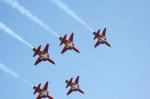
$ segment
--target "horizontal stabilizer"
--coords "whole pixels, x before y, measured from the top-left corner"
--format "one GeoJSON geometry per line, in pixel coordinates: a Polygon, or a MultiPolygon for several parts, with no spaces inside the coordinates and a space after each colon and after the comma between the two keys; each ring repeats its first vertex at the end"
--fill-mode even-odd
{"type": "Polygon", "coordinates": [[[40,87],[41,85],[40,83],[37,87],[35,86],[32,88],[36,91],[33,93],[35,94],[40,91],[40,87]]]}
{"type": "Polygon", "coordinates": [[[35,52],[33,56],[34,57],[38,54],[41,48],[41,44],[37,49],[35,48],[33,48],[34,53],[35,52]]]}

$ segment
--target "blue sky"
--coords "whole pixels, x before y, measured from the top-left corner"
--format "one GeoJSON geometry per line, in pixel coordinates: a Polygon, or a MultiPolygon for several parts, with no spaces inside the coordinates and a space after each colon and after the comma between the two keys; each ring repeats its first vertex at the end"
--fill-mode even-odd
{"type": "MultiPolygon", "coordinates": [[[[26,0],[19,0],[17,1],[40,19],[62,37],[66,32],[69,36],[73,32],[75,32],[74,42],[81,52],[80,54],[70,51],[62,55],[60,53],[63,47],[58,45],[60,44],[58,37],[49,32],[27,18],[5,3],[0,0],[0,20],[29,43],[36,47],[41,44],[44,47],[48,42],[50,45],[49,54],[55,60],[57,65],[53,65],[47,62],[43,62],[36,66],[33,65],[37,58],[32,57],[33,53],[31,48],[8,35],[4,33],[4,31],[0,30],[0,55],[1,53],[0,62],[16,72],[22,78],[35,85],[39,83],[45,84],[46,81],[49,81],[49,90],[51,95],[56,99],[77,99],[90,99],[94,98],[103,99],[150,99],[150,69],[149,62],[150,55],[149,51],[150,49],[149,42],[150,32],[149,28],[150,24],[150,11],[149,0],[101,0],[61,0],[64,2],[82,19],[92,28],[95,30],[107,28],[107,34],[106,34],[108,41],[112,44],[112,49],[104,45],[95,49],[94,47],[95,41],[93,41],[93,36],[91,32],[73,18],[71,17],[48,0],[41,1],[33,0],[28,1],[26,0]],[[85,91],[85,95],[81,95],[80,93],[74,93],[69,96],[66,95],[68,89],[65,89],[65,80],[75,76],[80,75],[80,82],[81,88],[85,91]]],[[[4,71],[0,70],[0,82],[1,80],[0,89],[0,99],[7,99],[12,98],[15,99],[35,99],[32,88],[18,79],[6,74],[4,71]]]]}

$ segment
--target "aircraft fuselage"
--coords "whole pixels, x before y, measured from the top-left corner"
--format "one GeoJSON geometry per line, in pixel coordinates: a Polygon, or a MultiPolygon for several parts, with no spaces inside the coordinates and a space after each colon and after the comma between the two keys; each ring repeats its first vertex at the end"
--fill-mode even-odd
{"type": "Polygon", "coordinates": [[[106,41],[106,37],[102,36],[100,36],[99,35],[98,40],[100,43],[105,43],[106,41]]]}
{"type": "Polygon", "coordinates": [[[74,43],[72,42],[66,42],[66,44],[65,44],[67,49],[72,49],[74,47],[74,43]]]}
{"type": "Polygon", "coordinates": [[[79,89],[79,85],[74,83],[71,83],[70,86],[72,90],[78,90],[79,89]]]}
{"type": "Polygon", "coordinates": [[[39,53],[40,58],[44,60],[48,59],[49,58],[49,54],[45,53],[41,53],[40,55],[39,53]]]}
{"type": "Polygon", "coordinates": [[[44,90],[43,91],[39,93],[40,97],[44,97],[43,98],[48,96],[48,91],[44,90]]]}

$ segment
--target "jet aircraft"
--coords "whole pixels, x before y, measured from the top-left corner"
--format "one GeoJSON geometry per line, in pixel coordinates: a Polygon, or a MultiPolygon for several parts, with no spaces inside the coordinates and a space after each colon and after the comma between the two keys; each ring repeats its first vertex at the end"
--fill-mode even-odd
{"type": "Polygon", "coordinates": [[[46,90],[48,90],[48,83],[47,81],[43,88],[40,88],[41,84],[40,83],[37,87],[35,86],[32,88],[35,90],[34,95],[37,93],[39,93],[39,94],[36,99],[46,98],[53,99],[53,97],[48,94],[50,93],[46,90]]]}
{"type": "Polygon", "coordinates": [[[49,44],[47,44],[43,51],[39,50],[41,49],[41,44],[37,49],[35,48],[33,49],[34,53],[33,57],[36,57],[34,56],[39,55],[39,57],[35,63],[34,65],[36,65],[42,61],[48,61],[53,64],[55,64],[55,63],[49,56],[48,52],[49,44]]]}
{"type": "Polygon", "coordinates": [[[94,31],[93,33],[95,37],[94,36],[94,41],[97,37],[98,40],[95,45],[95,47],[96,47],[101,44],[105,44],[109,47],[111,47],[111,46],[106,40],[106,36],[105,38],[106,32],[106,28],[105,28],[102,33],[101,35],[100,33],[100,29],[96,32],[94,31]]]}
{"type": "Polygon", "coordinates": [[[80,89],[79,83],[78,85],[79,81],[79,76],[77,76],[76,80],[74,82],[72,81],[73,79],[72,77],[69,81],[67,80],[66,79],[67,86],[66,87],[67,89],[70,85],[70,89],[67,94],[68,95],[74,91],[76,91],[74,92],[78,91],[83,94],[85,93],[80,89]]]}
{"type": "Polygon", "coordinates": [[[65,46],[62,51],[61,54],[62,54],[68,50],[72,50],[72,49],[77,52],[80,53],[79,51],[74,45],[73,38],[74,34],[73,32],[68,40],[65,38],[67,37],[66,33],[64,37],[61,37],[59,38],[61,42],[60,45],[60,47],[63,43],[65,46]]]}

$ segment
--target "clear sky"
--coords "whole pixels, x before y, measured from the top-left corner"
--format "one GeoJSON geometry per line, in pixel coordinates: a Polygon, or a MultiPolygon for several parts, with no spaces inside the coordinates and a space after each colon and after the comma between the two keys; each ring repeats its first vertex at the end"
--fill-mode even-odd
{"type": "MultiPolygon", "coordinates": [[[[42,87],[46,81],[49,81],[49,90],[51,95],[56,99],[120,99],[150,99],[150,51],[150,4],[150,0],[78,0],[61,0],[64,2],[82,19],[93,29],[95,30],[107,28],[107,39],[113,47],[111,49],[105,45],[95,48],[94,47],[95,41],[93,41],[93,35],[90,31],[77,21],[71,17],[49,0],[18,0],[19,3],[31,12],[61,36],[63,36],[66,32],[69,36],[73,32],[75,32],[74,42],[76,47],[80,49],[81,53],[79,54],[72,51],[69,51],[62,56],[60,53],[63,47],[58,46],[60,42],[58,37],[49,32],[40,26],[21,14],[15,9],[0,0],[0,22],[2,22],[28,42],[37,48],[40,44],[44,47],[48,42],[50,45],[49,54],[55,60],[57,65],[53,65],[47,62],[43,62],[36,66],[33,65],[37,58],[32,57],[33,53],[31,48],[8,35],[4,31],[0,30],[0,63],[4,64],[9,68],[16,72],[20,77],[35,85],[42,83],[42,87]],[[74,93],[69,96],[66,96],[68,89],[65,89],[65,80],[78,75],[80,76],[80,86],[85,91],[85,95],[78,93],[74,93]]],[[[37,97],[33,95],[33,89],[19,79],[5,73],[4,71],[0,70],[0,99],[34,99],[37,97]]]]}

